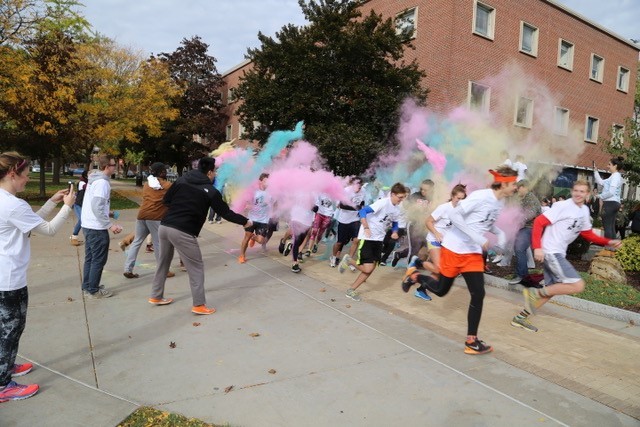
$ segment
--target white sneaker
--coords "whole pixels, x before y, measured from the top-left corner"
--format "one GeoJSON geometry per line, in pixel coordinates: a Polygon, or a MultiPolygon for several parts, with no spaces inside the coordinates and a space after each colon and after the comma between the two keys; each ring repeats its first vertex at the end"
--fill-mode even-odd
{"type": "Polygon", "coordinates": [[[503,256],[501,255],[497,255],[497,256],[493,258],[492,262],[495,264],[498,264],[501,260],[502,262],[503,256]]]}
{"type": "Polygon", "coordinates": [[[337,265],[337,257],[333,256],[331,256],[330,259],[330,267],[335,268],[337,265]]]}

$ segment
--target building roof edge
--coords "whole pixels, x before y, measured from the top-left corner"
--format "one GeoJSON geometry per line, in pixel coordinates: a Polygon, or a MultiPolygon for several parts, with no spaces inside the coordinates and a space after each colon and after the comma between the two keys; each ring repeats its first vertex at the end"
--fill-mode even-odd
{"type": "Polygon", "coordinates": [[[247,59],[234,66],[222,73],[221,72],[221,77],[225,77],[230,74],[247,65],[251,63],[251,60],[247,59]]]}

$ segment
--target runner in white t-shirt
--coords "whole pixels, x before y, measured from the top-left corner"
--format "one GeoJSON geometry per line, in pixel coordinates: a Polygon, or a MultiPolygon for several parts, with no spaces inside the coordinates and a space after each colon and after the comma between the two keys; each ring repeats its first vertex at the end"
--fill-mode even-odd
{"type": "Polygon", "coordinates": [[[356,289],[365,282],[375,269],[380,260],[383,247],[383,241],[388,228],[391,227],[394,232],[392,237],[397,239],[398,221],[400,214],[399,204],[407,197],[408,190],[402,183],[397,183],[392,186],[389,197],[377,201],[370,205],[363,207],[358,213],[361,225],[358,234],[358,258],[356,263],[349,254],[345,254],[339,266],[339,273],[343,273],[350,264],[360,271],[360,273],[345,295],[356,301],[360,301],[360,297],[356,289]]]}
{"type": "Polygon", "coordinates": [[[269,173],[262,173],[259,178],[258,184],[258,188],[255,192],[249,205],[247,217],[252,221],[252,226],[245,228],[245,234],[241,243],[240,254],[237,261],[242,264],[246,262],[246,251],[249,246],[253,247],[256,241],[261,244],[265,241],[269,228],[269,221],[271,214],[272,200],[267,190],[269,173]]]}
{"type": "MultiPolygon", "coordinates": [[[[318,250],[318,246],[323,234],[329,226],[336,208],[334,201],[325,194],[321,194],[316,198],[315,213],[307,245],[305,255],[310,256],[311,252],[315,254],[318,250]]],[[[302,248],[303,252],[306,248],[302,248]]]]}
{"type": "Polygon", "coordinates": [[[503,165],[489,172],[495,177],[491,188],[476,191],[460,202],[449,214],[454,227],[443,237],[440,262],[440,277],[438,281],[429,275],[420,275],[415,267],[409,267],[402,283],[402,290],[406,293],[415,282],[419,283],[438,296],[442,297],[448,293],[456,277],[461,273],[464,278],[471,297],[467,317],[468,321],[467,338],[465,344],[465,353],[475,355],[488,353],[494,349],[478,338],[477,333],[481,317],[484,297],[484,266],[483,251],[488,250],[488,241],[484,234],[490,232],[498,236],[498,246],[503,247],[506,239],[504,233],[494,224],[504,204],[504,198],[514,195],[516,188],[517,171],[503,165]]]}
{"type": "Polygon", "coordinates": [[[37,384],[22,385],[12,381],[12,377],[26,375],[33,367],[32,363],[15,364],[19,342],[26,323],[28,302],[27,273],[30,260],[30,237],[32,232],[52,236],[60,229],[71,212],[75,199],[75,194],[72,189],[58,191],[36,213],[24,199],[17,198],[16,194],[23,191],[29,180],[29,161],[17,152],[0,153],[0,402],[25,399],[34,395],[40,389],[37,384]],[[64,205],[50,223],[43,219],[49,216],[59,201],[64,201],[64,205]]]}
{"type": "Polygon", "coordinates": [[[532,244],[535,260],[544,262],[545,287],[541,289],[527,288],[523,290],[525,301],[525,309],[512,319],[511,324],[529,331],[535,332],[539,330],[529,322],[528,317],[555,295],[572,295],[584,291],[585,282],[570,263],[566,259],[567,246],[580,236],[590,242],[617,248],[621,246],[621,241],[601,237],[593,233],[589,209],[585,204],[591,189],[590,185],[587,181],[577,180],[572,187],[571,199],[554,203],[550,209],[536,218],[533,225],[532,238],[532,244]]]}
{"type": "Polygon", "coordinates": [[[359,210],[364,206],[365,193],[362,187],[362,178],[356,177],[351,180],[350,185],[344,189],[345,193],[345,198],[350,202],[346,203],[339,203],[337,213],[336,211],[338,226],[337,239],[332,249],[332,255],[330,259],[330,267],[336,266],[342,250],[344,246],[353,241],[350,251],[350,256],[354,255],[357,244],[357,238],[360,222],[358,215],[359,210]]]}

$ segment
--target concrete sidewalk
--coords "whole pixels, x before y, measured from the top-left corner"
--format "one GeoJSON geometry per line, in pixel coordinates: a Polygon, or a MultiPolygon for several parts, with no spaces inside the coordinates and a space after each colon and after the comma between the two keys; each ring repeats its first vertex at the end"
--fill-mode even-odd
{"type": "MultiPolygon", "coordinates": [[[[30,304],[27,328],[21,342],[20,357],[38,364],[32,373],[20,380],[40,383],[41,391],[31,399],[0,404],[0,426],[114,426],[141,404],[221,424],[249,426],[402,425],[510,426],[517,425],[577,425],[636,426],[640,417],[640,386],[638,382],[639,327],[549,304],[533,322],[542,330],[535,334],[509,327],[509,319],[520,309],[520,296],[501,289],[489,288],[479,335],[496,349],[491,355],[469,356],[463,353],[468,293],[461,285],[444,298],[426,302],[399,291],[399,271],[381,267],[362,288],[364,301],[357,303],[345,298],[344,292],[355,276],[329,268],[320,254],[302,265],[302,274],[291,273],[289,261],[277,253],[275,236],[267,256],[252,248],[247,265],[236,264],[235,255],[242,229],[232,224],[206,224],[199,241],[206,262],[207,301],[219,311],[211,316],[193,316],[187,274],[174,269],[178,276],[167,280],[166,296],[176,299],[172,305],[157,307],[146,303],[155,267],[154,256],[141,251],[136,269],[141,278],[128,280],[122,276],[124,257],[117,245],[120,236],[112,236],[111,253],[102,282],[117,295],[105,300],[83,300],[80,285],[84,247],[70,247],[66,233],[53,238],[32,235],[32,261],[30,271],[30,304]]],[[[137,210],[123,211],[119,223],[132,231],[137,210]]]]}

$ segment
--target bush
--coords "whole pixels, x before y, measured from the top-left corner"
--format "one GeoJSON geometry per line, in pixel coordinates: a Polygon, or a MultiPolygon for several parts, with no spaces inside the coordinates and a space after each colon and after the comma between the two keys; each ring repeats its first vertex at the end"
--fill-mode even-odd
{"type": "Polygon", "coordinates": [[[634,235],[625,239],[624,239],[622,247],[616,252],[616,257],[621,264],[625,271],[640,271],[640,235],[634,235]]]}

